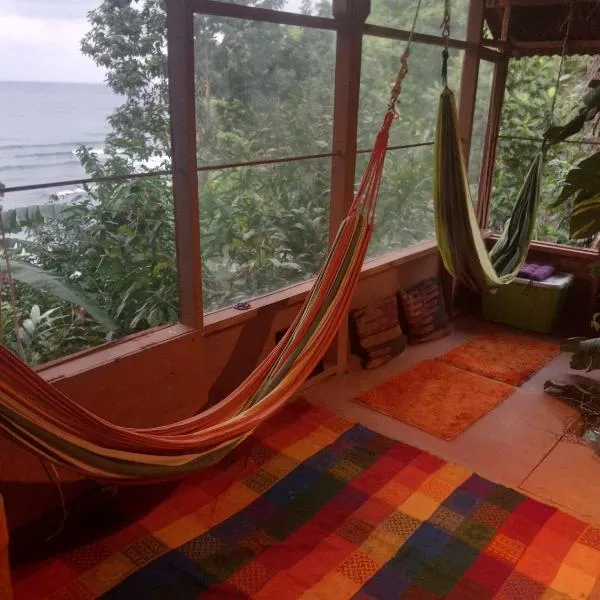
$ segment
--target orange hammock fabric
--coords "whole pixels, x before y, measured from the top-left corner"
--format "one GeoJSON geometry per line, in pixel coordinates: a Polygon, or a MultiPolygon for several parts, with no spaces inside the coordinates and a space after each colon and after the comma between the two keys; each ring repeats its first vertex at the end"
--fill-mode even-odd
{"type": "Polygon", "coordinates": [[[312,371],[334,339],[347,310],[358,280],[372,231],[374,213],[400,80],[406,73],[405,54],[392,103],[386,115],[354,202],[340,228],[316,282],[294,322],[276,348],[236,390],[215,406],[197,415],[169,425],[143,429],[118,426],[98,417],[57,390],[5,348],[0,348],[0,428],[21,445],[51,462],[70,468],[95,479],[122,482],[170,479],[213,464],[252,433],[258,425],[277,411],[291,398],[312,371]]]}

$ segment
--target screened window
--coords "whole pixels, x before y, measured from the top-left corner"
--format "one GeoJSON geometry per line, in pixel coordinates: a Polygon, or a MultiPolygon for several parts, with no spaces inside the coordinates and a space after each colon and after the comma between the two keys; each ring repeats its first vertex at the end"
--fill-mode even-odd
{"type": "Polygon", "coordinates": [[[328,243],[328,210],[330,177],[335,40],[335,32],[274,24],[195,15],[195,32],[197,137],[197,161],[201,172],[199,187],[204,309],[210,311],[277,290],[313,276],[321,263],[328,243]]]}
{"type": "MultiPolygon", "coordinates": [[[[380,255],[388,251],[407,248],[414,244],[435,238],[432,198],[433,147],[441,82],[442,47],[414,43],[411,49],[408,74],[403,84],[399,105],[399,119],[393,123],[390,135],[390,149],[386,160],[376,216],[375,229],[369,252],[370,256],[380,255]]],[[[358,140],[359,149],[365,151],[371,149],[382,122],[391,85],[396,76],[405,43],[366,35],[363,42],[358,140]]],[[[463,52],[450,49],[449,83],[458,95],[463,52]]],[[[356,181],[360,181],[367,159],[367,151],[357,160],[356,181]]]]}
{"type": "MultiPolygon", "coordinates": [[[[543,133],[551,122],[550,115],[556,90],[556,79],[561,58],[540,56],[511,61],[505,94],[495,172],[495,183],[490,204],[490,228],[499,233],[509,216],[524,178],[529,160],[541,149],[543,133]]],[[[566,173],[580,159],[591,154],[598,147],[579,142],[588,138],[591,132],[587,129],[550,149],[546,157],[541,180],[541,199],[536,224],[535,239],[563,244],[582,244],[569,239],[569,206],[565,205],[559,209],[550,208],[562,188],[566,173]]],[[[553,124],[564,124],[577,113],[586,90],[588,67],[592,61],[591,57],[574,56],[566,58],[555,104],[553,124]]]]}
{"type": "Polygon", "coordinates": [[[161,3],[105,3],[97,2],[37,4],[26,7],[17,2],[3,19],[5,30],[0,46],[0,180],[7,190],[0,202],[8,237],[16,289],[17,333],[13,330],[8,290],[2,289],[2,343],[16,350],[18,335],[30,364],[41,363],[152,327],[177,321],[179,315],[171,176],[159,175],[134,181],[126,176],[170,169],[170,151],[166,61],[166,16],[161,3]],[[49,184],[39,189],[9,190],[15,187],[49,184]],[[126,36],[118,28],[125,22],[129,28],[126,36]],[[119,181],[93,181],[118,176],[119,181]],[[121,34],[119,45],[108,41],[121,34]]]}

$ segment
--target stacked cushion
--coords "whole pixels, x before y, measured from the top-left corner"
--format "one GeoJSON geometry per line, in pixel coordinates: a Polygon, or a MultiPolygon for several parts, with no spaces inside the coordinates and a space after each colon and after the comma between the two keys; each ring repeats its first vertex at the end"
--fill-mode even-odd
{"type": "Polygon", "coordinates": [[[350,339],[352,352],[361,358],[361,364],[363,368],[368,369],[376,368],[386,363],[393,357],[401,353],[406,346],[406,339],[398,322],[398,306],[396,296],[392,295],[380,299],[368,305],[350,311],[350,339]]]}

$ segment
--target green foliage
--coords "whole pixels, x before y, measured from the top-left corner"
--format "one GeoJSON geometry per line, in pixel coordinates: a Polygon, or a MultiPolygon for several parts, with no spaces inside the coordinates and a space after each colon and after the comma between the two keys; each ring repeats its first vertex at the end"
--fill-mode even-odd
{"type": "MultiPolygon", "coordinates": [[[[560,58],[540,56],[511,61],[509,69],[502,116],[501,133],[496,160],[496,176],[492,199],[490,225],[492,230],[500,232],[509,216],[525,176],[530,159],[541,148],[541,143],[516,138],[541,138],[541,133],[547,130],[550,123],[562,123],[568,121],[579,106],[585,90],[585,77],[588,57],[573,56],[566,59],[558,90],[554,118],[550,115],[553,98],[556,93],[556,80],[560,58]]],[[[534,238],[541,240],[562,243],[579,243],[570,238],[568,223],[568,208],[558,212],[551,207],[561,191],[566,174],[574,163],[586,154],[586,149],[573,144],[559,144],[548,150],[545,164],[542,172],[541,201],[534,238]]]]}
{"type": "Polygon", "coordinates": [[[118,324],[121,335],[177,319],[177,298],[173,211],[168,180],[158,177],[114,184],[103,184],[90,189],[88,197],[65,208],[59,218],[50,220],[30,231],[36,259],[43,267],[64,278],[76,283],[78,287],[97,301],[118,324]]]}
{"type": "Polygon", "coordinates": [[[570,211],[570,229],[571,237],[575,239],[588,239],[600,231],[600,153],[596,153],[576,163],[565,175],[562,191],[551,207],[570,211]]]}
{"type": "MultiPolygon", "coordinates": [[[[14,280],[37,290],[47,291],[57,298],[79,307],[88,313],[93,319],[106,328],[108,332],[115,332],[118,327],[108,314],[101,310],[84,294],[64,280],[49,272],[34,265],[12,258],[11,263],[11,273],[14,280]]],[[[0,267],[0,274],[4,273],[0,267]]]]}

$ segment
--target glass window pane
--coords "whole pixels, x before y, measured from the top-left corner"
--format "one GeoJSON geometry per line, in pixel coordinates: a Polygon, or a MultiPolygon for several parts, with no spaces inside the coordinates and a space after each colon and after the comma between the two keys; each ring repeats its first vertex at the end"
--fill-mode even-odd
{"type": "MultiPolygon", "coordinates": [[[[542,172],[540,204],[537,216],[534,239],[549,242],[572,245],[585,245],[587,244],[569,239],[569,208],[565,207],[557,210],[550,207],[560,192],[565,174],[575,162],[589,154],[589,148],[574,144],[563,143],[549,150],[542,172]]],[[[526,175],[530,160],[540,148],[541,143],[504,139],[499,141],[496,158],[495,184],[490,204],[490,230],[500,233],[513,208],[518,193],[526,175]]]]}
{"type": "MultiPolygon", "coordinates": [[[[8,192],[3,200],[3,219],[7,232],[13,274],[16,284],[16,311],[27,360],[32,364],[39,364],[155,326],[178,321],[178,303],[172,194],[170,177],[158,177],[91,186],[68,203],[48,199],[36,206],[29,205],[29,199],[8,192]],[[59,284],[53,292],[40,288],[51,278],[58,278],[59,284]]],[[[6,287],[2,296],[2,343],[16,350],[16,341],[9,298],[6,287]]]]}
{"type": "MultiPolygon", "coordinates": [[[[438,102],[441,89],[441,80],[442,48],[421,44],[413,44],[409,60],[409,72],[404,82],[399,105],[400,118],[392,127],[390,138],[390,145],[432,141],[434,139],[438,102]]],[[[381,125],[387,106],[391,87],[400,65],[400,57],[405,47],[405,42],[369,36],[363,36],[363,49],[359,114],[358,145],[360,149],[371,148],[381,125]]],[[[449,83],[453,90],[458,90],[463,56],[463,52],[450,49],[449,83]]]]}
{"type": "MultiPolygon", "coordinates": [[[[366,22],[384,26],[407,30],[411,29],[417,5],[417,0],[372,0],[370,16],[366,22]]],[[[416,26],[416,32],[434,35],[441,35],[441,25],[444,13],[444,0],[422,0],[416,26]]],[[[465,39],[469,0],[452,0],[450,4],[451,10],[451,37],[458,39],[465,39]]]]}
{"type": "MultiPolygon", "coordinates": [[[[0,178],[6,187],[69,180],[118,172],[122,174],[142,171],[170,164],[166,59],[166,18],[163,3],[113,3],[90,0],[75,2],[60,1],[52,3],[12,3],[7,14],[2,15],[5,32],[0,43],[0,178]],[[88,149],[88,155],[77,155],[82,146],[88,149]],[[127,35],[122,35],[121,26],[126,27],[127,35]],[[22,31],[34,32],[24,38],[22,31]],[[119,44],[111,43],[118,38],[119,44]]],[[[34,203],[43,201],[44,191],[21,196],[22,202],[34,203]]],[[[70,193],[72,186],[66,186],[58,191],[70,193]]]]}
{"type": "Polygon", "coordinates": [[[335,32],[234,19],[195,15],[196,96],[198,165],[254,160],[266,157],[294,156],[329,152],[331,148],[335,47],[335,32]]]}
{"type": "Polygon", "coordinates": [[[250,299],[307,279],[315,275],[322,263],[328,245],[328,213],[331,158],[295,162],[211,171],[200,174],[201,239],[203,266],[203,296],[205,312],[229,306],[239,301],[250,299]]]}
{"type": "MultiPolygon", "coordinates": [[[[388,151],[382,178],[375,218],[375,227],[368,253],[369,257],[377,256],[392,250],[407,248],[417,243],[435,238],[434,216],[432,196],[433,146],[428,146],[388,151]]],[[[359,182],[368,161],[368,154],[360,154],[357,163],[357,183],[359,182]]]]}
{"type": "MultiPolygon", "coordinates": [[[[4,28],[0,49],[0,182],[9,187],[103,176],[122,175],[170,166],[170,151],[166,59],[166,16],[163,2],[58,1],[51,3],[14,3],[1,15],[4,28]]],[[[112,184],[69,185],[19,192],[8,192],[0,200],[11,234],[11,253],[17,281],[17,314],[28,360],[36,364],[104,343],[109,329],[117,329],[111,340],[158,325],[177,321],[178,313],[173,206],[170,177],[155,177],[112,184]],[[41,267],[34,280],[41,283],[51,275],[71,285],[73,295],[67,303],[66,293],[54,294],[20,282],[19,270],[41,267]]],[[[14,348],[15,335],[8,319],[4,319],[3,340],[14,348]]],[[[3,294],[2,315],[11,310],[3,294]]]]}
{"type": "MultiPolygon", "coordinates": [[[[494,191],[491,201],[491,214],[490,225],[494,231],[500,231],[509,214],[528,167],[528,160],[540,148],[542,135],[549,125],[552,100],[556,92],[556,79],[561,58],[541,56],[511,61],[502,115],[501,132],[497,154],[494,191]]],[[[595,152],[595,146],[563,142],[550,149],[546,158],[542,176],[541,204],[536,223],[536,239],[563,244],[582,244],[569,239],[569,209],[565,207],[557,211],[549,208],[559,193],[566,173],[576,161],[595,152]]],[[[593,57],[575,56],[565,58],[562,75],[557,95],[553,123],[564,124],[576,114],[587,88],[588,67],[592,64],[593,57]]],[[[582,133],[575,134],[570,140],[574,142],[591,133],[587,126],[582,133]]]]}

